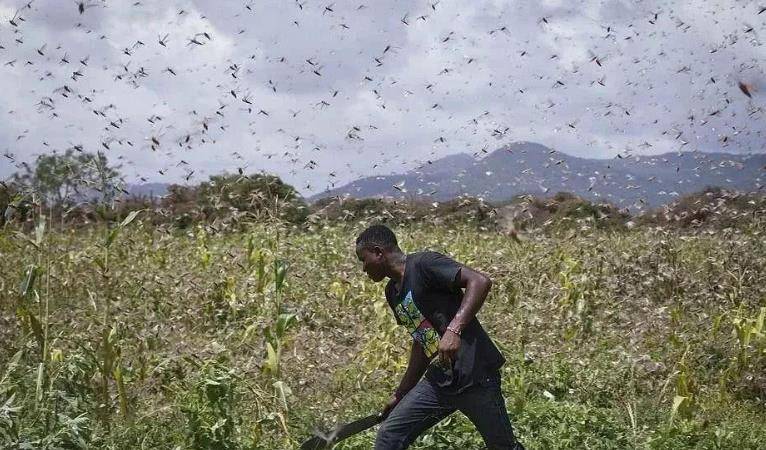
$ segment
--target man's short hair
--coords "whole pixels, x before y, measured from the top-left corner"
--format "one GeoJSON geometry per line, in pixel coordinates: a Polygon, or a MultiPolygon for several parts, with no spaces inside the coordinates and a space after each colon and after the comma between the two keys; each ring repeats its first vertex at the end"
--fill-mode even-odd
{"type": "Polygon", "coordinates": [[[395,234],[387,226],[380,224],[370,226],[366,229],[357,237],[356,243],[356,247],[369,248],[377,246],[383,249],[391,249],[398,248],[398,243],[395,234]]]}

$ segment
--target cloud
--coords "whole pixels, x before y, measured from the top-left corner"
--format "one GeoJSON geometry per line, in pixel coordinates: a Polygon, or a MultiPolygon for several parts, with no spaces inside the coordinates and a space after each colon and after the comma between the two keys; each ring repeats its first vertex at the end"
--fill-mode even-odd
{"type": "Polygon", "coordinates": [[[749,99],[736,87],[739,81],[757,84],[765,78],[759,63],[766,56],[761,41],[766,15],[759,16],[754,5],[731,3],[646,1],[639,3],[616,0],[572,3],[560,1],[390,2],[346,3],[155,1],[95,2],[80,15],[74,2],[37,0],[21,13],[25,20],[14,27],[7,22],[24,3],[1,0],[0,85],[12,87],[0,92],[0,149],[4,154],[0,177],[9,176],[22,161],[32,162],[37,154],[79,145],[89,151],[104,150],[112,161],[121,161],[128,180],[180,182],[193,170],[192,182],[225,170],[267,171],[278,174],[307,194],[369,174],[398,172],[450,153],[487,151],[516,140],[534,141],[577,156],[612,157],[619,153],[656,153],[680,150],[761,152],[764,129],[762,92],[749,99]]]}

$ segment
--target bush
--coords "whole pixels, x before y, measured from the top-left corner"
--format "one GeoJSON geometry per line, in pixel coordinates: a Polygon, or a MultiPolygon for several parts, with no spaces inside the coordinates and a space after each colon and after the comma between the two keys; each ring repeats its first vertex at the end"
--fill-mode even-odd
{"type": "Polygon", "coordinates": [[[763,216],[766,211],[766,195],[759,193],[743,193],[718,187],[707,187],[703,191],[683,196],[674,202],[651,211],[641,217],[639,222],[644,225],[661,226],[671,226],[679,228],[740,228],[753,222],[759,215],[763,216]]]}
{"type": "MultiPolygon", "coordinates": [[[[284,183],[276,176],[261,174],[246,175],[219,175],[211,176],[209,181],[201,183],[194,194],[201,210],[207,219],[219,218],[233,216],[237,217],[242,216],[258,220],[263,218],[283,220],[292,223],[302,223],[308,215],[308,208],[305,202],[293,186],[284,183]]],[[[192,193],[184,193],[190,197],[192,193]]]]}

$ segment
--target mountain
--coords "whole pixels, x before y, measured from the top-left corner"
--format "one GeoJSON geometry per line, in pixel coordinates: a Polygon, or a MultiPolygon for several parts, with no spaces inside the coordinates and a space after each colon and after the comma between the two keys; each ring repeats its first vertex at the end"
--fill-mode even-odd
{"type": "Polygon", "coordinates": [[[549,195],[561,191],[566,191],[594,201],[606,201],[621,207],[654,207],[671,202],[681,195],[699,191],[708,186],[721,186],[747,191],[758,190],[761,185],[766,183],[766,154],[746,154],[683,152],[641,156],[631,155],[608,159],[594,159],[571,156],[532,142],[518,142],[500,148],[480,159],[461,153],[430,162],[414,170],[401,174],[365,177],[340,187],[312,196],[310,202],[329,196],[375,197],[423,197],[442,202],[463,195],[481,197],[490,202],[501,202],[522,194],[549,195]]]}
{"type": "Polygon", "coordinates": [[[166,195],[168,192],[168,187],[171,185],[167,183],[145,183],[141,184],[127,184],[126,190],[129,192],[131,196],[140,197],[158,197],[166,195]]]}

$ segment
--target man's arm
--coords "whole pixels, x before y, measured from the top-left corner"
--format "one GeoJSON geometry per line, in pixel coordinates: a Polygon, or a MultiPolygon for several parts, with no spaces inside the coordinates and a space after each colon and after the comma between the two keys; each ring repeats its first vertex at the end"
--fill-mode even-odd
{"type": "Polygon", "coordinates": [[[403,396],[417,384],[425,372],[430,362],[426,355],[421,345],[413,339],[410,355],[407,368],[398,387],[383,410],[381,415],[386,416],[396,406],[403,396]]]}
{"type": "Polygon", "coordinates": [[[399,385],[397,392],[402,396],[414,387],[423,375],[428,367],[429,361],[420,343],[413,339],[407,368],[399,385]]]}
{"type": "Polygon", "coordinates": [[[465,289],[461,304],[455,316],[448,326],[446,331],[439,344],[439,357],[443,360],[450,361],[454,361],[461,343],[459,335],[468,324],[475,316],[483,304],[490,290],[492,282],[488,277],[467,267],[463,266],[460,270],[456,281],[457,286],[465,289]]]}
{"type": "Polygon", "coordinates": [[[460,270],[457,285],[461,288],[465,288],[463,299],[459,308],[449,327],[461,332],[475,316],[483,304],[492,286],[492,281],[486,276],[467,267],[463,266],[460,270]]]}

